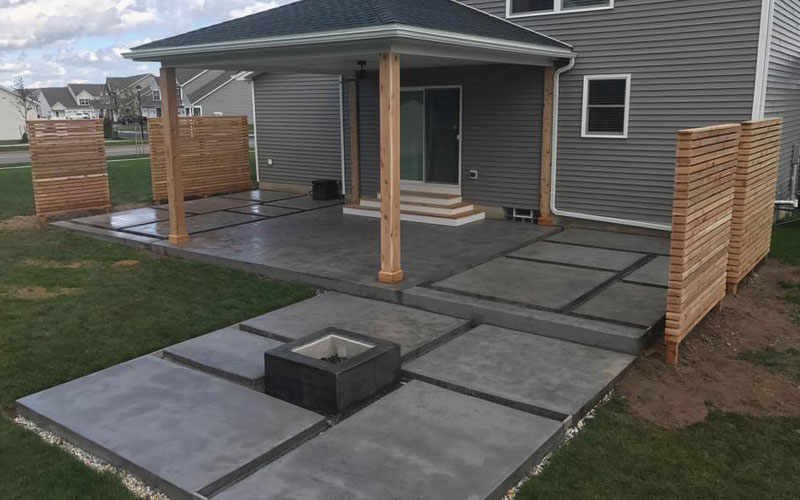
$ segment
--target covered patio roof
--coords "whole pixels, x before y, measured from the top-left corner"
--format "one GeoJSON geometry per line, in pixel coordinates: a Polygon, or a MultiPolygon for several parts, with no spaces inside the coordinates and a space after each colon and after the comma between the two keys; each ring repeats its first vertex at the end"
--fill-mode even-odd
{"type": "Polygon", "coordinates": [[[498,63],[551,66],[554,59],[573,58],[575,54],[570,45],[452,0],[302,0],[291,4],[136,47],[124,56],[139,61],[160,61],[164,66],[257,71],[290,71],[344,74],[357,70],[356,60],[363,60],[374,70],[380,53],[402,54],[405,68],[498,63]]]}

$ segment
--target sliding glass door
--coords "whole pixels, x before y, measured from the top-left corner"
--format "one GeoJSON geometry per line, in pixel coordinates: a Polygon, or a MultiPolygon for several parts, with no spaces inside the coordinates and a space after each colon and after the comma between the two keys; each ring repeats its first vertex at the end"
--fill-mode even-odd
{"type": "Polygon", "coordinates": [[[459,184],[461,101],[460,88],[426,88],[404,90],[401,95],[401,178],[412,183],[459,184]]]}

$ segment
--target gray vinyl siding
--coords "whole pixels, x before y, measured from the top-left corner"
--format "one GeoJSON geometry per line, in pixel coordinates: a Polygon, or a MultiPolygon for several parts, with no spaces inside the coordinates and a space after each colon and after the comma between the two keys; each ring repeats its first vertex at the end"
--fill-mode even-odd
{"type": "Polygon", "coordinates": [[[800,4],[795,0],[775,0],[771,41],[765,115],[770,117],[778,116],[783,118],[783,140],[778,181],[778,198],[787,199],[790,195],[792,145],[800,143],[800,4]]]}
{"type": "Polygon", "coordinates": [[[323,178],[341,179],[341,154],[339,77],[330,75],[315,75],[280,73],[263,74],[254,79],[256,106],[257,134],[259,163],[258,168],[261,181],[286,184],[309,185],[312,180],[323,178]],[[268,166],[268,159],[273,159],[273,166],[268,166]]]}
{"type": "Polygon", "coordinates": [[[223,116],[248,116],[248,123],[252,123],[253,108],[252,101],[252,91],[250,81],[234,81],[229,83],[206,98],[199,101],[194,105],[202,106],[203,116],[213,116],[215,112],[222,113],[223,116]]]}
{"type": "MultiPolygon", "coordinates": [[[[543,84],[543,69],[529,67],[499,65],[495,66],[474,66],[408,70],[401,73],[401,86],[406,87],[435,86],[462,86],[462,173],[461,178],[462,196],[473,203],[490,206],[538,209],[541,156],[541,139],[543,84]],[[469,170],[478,170],[478,180],[470,180],[468,174],[469,170]]],[[[359,82],[359,116],[362,196],[371,197],[377,194],[379,183],[379,124],[377,76],[373,72],[368,79],[359,82]]]]}
{"type": "MultiPolygon", "coordinates": [[[[575,67],[561,78],[558,162],[558,174],[556,180],[557,208],[561,210],[661,224],[670,224],[677,131],[681,129],[750,119],[752,111],[760,18],[761,0],[615,0],[615,9],[580,13],[566,13],[512,19],[517,23],[573,45],[578,55],[575,67]],[[628,139],[581,138],[583,75],[631,73],[631,101],[628,139]]],[[[463,0],[467,4],[505,17],[505,0],[463,0]]]]}

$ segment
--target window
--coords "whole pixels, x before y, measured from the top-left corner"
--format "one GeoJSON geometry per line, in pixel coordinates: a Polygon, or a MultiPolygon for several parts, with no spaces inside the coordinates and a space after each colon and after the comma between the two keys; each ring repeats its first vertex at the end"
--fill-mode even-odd
{"type": "Polygon", "coordinates": [[[584,77],[583,113],[582,120],[582,137],[627,138],[630,102],[630,87],[631,75],[595,75],[584,77]]]}
{"type": "Polygon", "coordinates": [[[161,97],[160,90],[154,89],[152,92],[153,100],[156,101],[161,101],[161,97]]]}
{"type": "Polygon", "coordinates": [[[538,15],[549,14],[564,12],[564,13],[607,9],[613,8],[614,4],[614,0],[507,0],[507,17],[512,17],[538,15]]]}
{"type": "Polygon", "coordinates": [[[82,98],[80,99],[79,100],[79,105],[82,106],[89,106],[90,104],[90,99],[82,98]]]}
{"type": "Polygon", "coordinates": [[[202,108],[200,107],[194,107],[192,111],[192,115],[195,116],[202,116],[202,108]]]}

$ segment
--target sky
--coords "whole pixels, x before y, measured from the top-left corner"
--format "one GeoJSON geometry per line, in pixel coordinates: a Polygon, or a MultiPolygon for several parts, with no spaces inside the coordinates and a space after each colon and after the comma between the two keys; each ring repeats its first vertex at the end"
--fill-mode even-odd
{"type": "Polygon", "coordinates": [[[104,83],[107,76],[123,76],[158,71],[157,64],[130,61],[120,57],[128,48],[191,30],[276,7],[293,0],[0,0],[0,84],[10,88],[16,77],[22,77],[26,87],[46,87],[63,86],[69,83],[104,83]]]}

